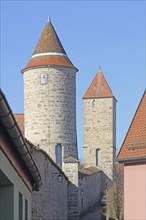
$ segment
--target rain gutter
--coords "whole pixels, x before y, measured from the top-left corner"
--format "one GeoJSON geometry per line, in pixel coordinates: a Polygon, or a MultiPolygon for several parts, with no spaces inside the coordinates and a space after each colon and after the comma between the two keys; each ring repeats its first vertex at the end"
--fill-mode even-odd
{"type": "Polygon", "coordinates": [[[3,93],[0,88],[0,119],[7,132],[12,140],[12,141],[18,152],[24,162],[26,166],[29,171],[30,175],[31,175],[34,182],[34,185],[33,190],[38,191],[41,181],[41,177],[37,167],[31,155],[27,144],[14,117],[12,112],[6,99],[3,93]]]}
{"type": "Polygon", "coordinates": [[[142,162],[142,161],[146,162],[146,156],[139,156],[141,157],[127,158],[118,159],[116,160],[120,163],[126,163],[127,164],[133,162],[142,162]]]}

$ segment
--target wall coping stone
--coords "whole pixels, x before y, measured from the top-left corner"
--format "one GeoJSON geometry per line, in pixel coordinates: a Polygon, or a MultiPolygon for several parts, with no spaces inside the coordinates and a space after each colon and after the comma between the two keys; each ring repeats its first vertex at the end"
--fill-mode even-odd
{"type": "Polygon", "coordinates": [[[70,157],[64,159],[64,163],[78,163],[80,162],[76,159],[70,156],[70,157]]]}

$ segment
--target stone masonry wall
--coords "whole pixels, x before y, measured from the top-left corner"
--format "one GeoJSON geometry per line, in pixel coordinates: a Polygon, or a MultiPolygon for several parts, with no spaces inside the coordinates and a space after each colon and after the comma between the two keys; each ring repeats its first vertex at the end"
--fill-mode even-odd
{"type": "Polygon", "coordinates": [[[78,187],[71,182],[68,182],[68,191],[67,202],[67,206],[68,220],[79,220],[79,207],[78,198],[79,200],[78,195],[78,187]]]}
{"type": "Polygon", "coordinates": [[[99,168],[104,171],[106,175],[112,179],[113,177],[113,167],[115,156],[115,148],[116,142],[115,138],[116,134],[116,101],[112,98],[99,98],[97,99],[84,99],[84,161],[86,166],[96,166],[96,149],[100,149],[100,157],[99,168]],[[92,104],[93,100],[95,100],[95,105],[92,104]]]}
{"type": "Polygon", "coordinates": [[[67,199],[68,207],[67,205],[68,216],[68,220],[78,220],[79,218],[79,211],[78,194],[78,160],[75,159],[71,157],[67,158],[66,158],[63,164],[63,169],[65,173],[69,179],[70,181],[68,183],[68,194],[67,199]]]}
{"type": "Polygon", "coordinates": [[[78,157],[77,153],[76,130],[76,77],[75,70],[69,68],[55,67],[45,67],[43,68],[36,68],[28,70],[23,73],[24,77],[24,100],[25,122],[25,137],[37,146],[39,145],[45,151],[56,161],[55,154],[55,146],[61,143],[64,150],[64,156],[66,157],[71,156],[75,158],[78,157]],[[47,74],[48,84],[41,84],[41,73],[47,74]]]}
{"type": "Polygon", "coordinates": [[[37,192],[33,192],[32,195],[32,220],[67,220],[67,194],[68,180],[66,176],[64,174],[54,163],[49,157],[46,153],[41,150],[32,149],[32,155],[36,163],[42,178],[42,184],[39,191],[37,192]],[[61,182],[58,181],[61,176],[61,182]]]}

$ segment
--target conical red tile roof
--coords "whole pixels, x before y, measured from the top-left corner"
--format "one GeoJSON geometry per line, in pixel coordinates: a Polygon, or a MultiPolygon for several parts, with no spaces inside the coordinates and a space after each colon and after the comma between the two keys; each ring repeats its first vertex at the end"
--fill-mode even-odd
{"type": "Polygon", "coordinates": [[[48,22],[45,27],[40,38],[36,47],[34,51],[33,55],[36,54],[45,53],[50,52],[61,53],[66,55],[66,53],[61,43],[53,26],[51,22],[48,22]]]}
{"type": "Polygon", "coordinates": [[[111,90],[103,75],[101,71],[99,70],[96,75],[89,87],[87,91],[83,97],[83,99],[96,98],[111,97],[113,97],[112,91],[111,90]]]}
{"type": "Polygon", "coordinates": [[[39,66],[54,65],[67,67],[76,69],[69,59],[62,45],[54,28],[51,22],[49,21],[46,25],[43,31],[36,47],[31,58],[26,67],[22,72],[27,68],[35,67],[39,66]]]}
{"type": "Polygon", "coordinates": [[[146,160],[146,89],[145,91],[138,107],[133,119],[126,136],[119,153],[117,157],[119,161],[121,160],[140,159],[145,158],[146,160]]]}

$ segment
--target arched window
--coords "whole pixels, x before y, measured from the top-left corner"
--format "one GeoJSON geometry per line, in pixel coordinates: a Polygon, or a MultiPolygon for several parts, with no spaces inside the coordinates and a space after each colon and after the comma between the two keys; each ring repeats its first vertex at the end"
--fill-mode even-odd
{"type": "Polygon", "coordinates": [[[55,148],[56,164],[61,168],[62,168],[62,145],[61,144],[57,144],[55,148]]]}
{"type": "Polygon", "coordinates": [[[96,166],[99,166],[100,164],[100,149],[98,147],[96,150],[96,166]]]}
{"type": "Polygon", "coordinates": [[[95,100],[93,100],[92,102],[92,106],[94,109],[95,105],[95,100]]]}

